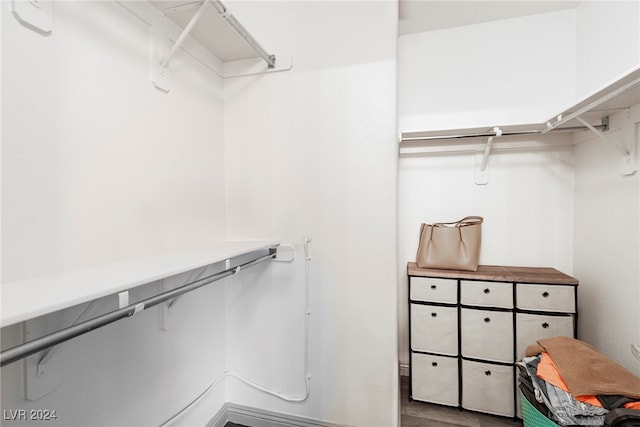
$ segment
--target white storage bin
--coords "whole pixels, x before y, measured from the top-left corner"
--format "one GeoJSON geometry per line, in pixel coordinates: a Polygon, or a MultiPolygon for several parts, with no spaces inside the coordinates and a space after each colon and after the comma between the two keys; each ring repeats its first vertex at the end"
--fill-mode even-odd
{"type": "Polygon", "coordinates": [[[434,278],[422,277],[410,277],[410,299],[414,301],[435,302],[456,304],[457,302],[458,293],[457,280],[455,279],[434,278]]]}
{"type": "Polygon", "coordinates": [[[513,362],[513,315],[512,311],[506,312],[470,309],[464,308],[461,312],[461,353],[463,356],[501,362],[513,362]]]}
{"type": "Polygon", "coordinates": [[[575,304],[575,287],[569,286],[538,284],[524,284],[518,283],[516,286],[516,292],[517,308],[527,310],[542,311],[565,312],[575,313],[576,309],[575,304]]]}
{"type": "Polygon", "coordinates": [[[463,382],[462,389],[462,408],[485,412],[497,415],[508,416],[514,416],[515,411],[514,398],[514,370],[513,366],[505,366],[486,363],[463,360],[462,365],[463,382]]]}
{"type": "Polygon", "coordinates": [[[412,376],[412,399],[454,406],[458,406],[459,393],[458,368],[458,359],[453,357],[438,356],[415,353],[413,353],[411,362],[412,376]]]}
{"type": "Polygon", "coordinates": [[[574,315],[558,316],[533,314],[517,313],[516,318],[516,357],[519,361],[524,355],[527,346],[536,344],[537,340],[557,336],[564,336],[573,337],[574,325],[574,315]]]}
{"type": "Polygon", "coordinates": [[[457,308],[419,304],[411,304],[410,308],[411,314],[411,348],[415,351],[433,352],[442,354],[453,355],[458,355],[458,329],[457,308]]]}
{"type": "Polygon", "coordinates": [[[513,308],[513,283],[499,282],[477,281],[461,280],[461,304],[466,305],[506,308],[513,308]]]}

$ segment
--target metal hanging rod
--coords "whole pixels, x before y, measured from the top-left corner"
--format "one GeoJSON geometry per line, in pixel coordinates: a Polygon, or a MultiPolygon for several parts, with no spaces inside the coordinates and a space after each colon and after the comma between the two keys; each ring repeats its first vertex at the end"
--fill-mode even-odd
{"type": "Polygon", "coordinates": [[[268,254],[201,279],[159,294],[141,301],[96,317],[86,321],[10,348],[0,353],[0,367],[1,367],[66,341],[122,319],[134,316],[140,312],[224,278],[236,274],[241,270],[275,257],[277,252],[272,247],[268,254]]]}
{"type": "MultiPolygon", "coordinates": [[[[401,143],[421,141],[446,140],[451,139],[460,139],[486,137],[492,137],[496,136],[495,131],[487,131],[487,132],[464,134],[442,135],[407,137],[402,137],[400,141],[401,143]]],[[[552,130],[533,130],[511,131],[502,131],[501,136],[513,136],[536,135],[541,135],[547,132],[570,132],[588,130],[588,128],[584,126],[576,126],[572,127],[556,128],[552,130]]],[[[593,126],[593,127],[602,131],[606,131],[609,127],[605,124],[593,126]]]]}

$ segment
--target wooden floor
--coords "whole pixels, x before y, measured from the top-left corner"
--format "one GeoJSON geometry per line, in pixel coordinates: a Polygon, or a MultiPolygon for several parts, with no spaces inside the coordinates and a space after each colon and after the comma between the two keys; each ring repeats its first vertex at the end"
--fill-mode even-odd
{"type": "Polygon", "coordinates": [[[410,402],[408,398],[408,377],[401,377],[401,427],[514,427],[522,427],[522,421],[515,421],[511,418],[502,417],[462,410],[456,408],[413,401],[410,402]]]}

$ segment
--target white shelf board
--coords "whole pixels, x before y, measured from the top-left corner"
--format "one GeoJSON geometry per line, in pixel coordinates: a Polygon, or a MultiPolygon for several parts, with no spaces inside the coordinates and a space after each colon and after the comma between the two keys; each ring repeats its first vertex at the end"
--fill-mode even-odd
{"type": "Polygon", "coordinates": [[[168,277],[249,253],[278,246],[278,241],[223,241],[162,256],[141,258],[124,262],[102,265],[89,268],[2,284],[0,296],[1,301],[0,328],[24,321],[106,296],[127,290],[168,277]]]}
{"type": "MultiPolygon", "coordinates": [[[[640,65],[624,73],[618,77],[562,111],[543,123],[535,122],[524,124],[499,126],[502,132],[541,131],[545,130],[548,122],[555,123],[558,117],[567,117],[574,112],[578,111],[604,97],[615,92],[619,89],[640,79],[640,65]]],[[[621,110],[629,108],[640,103],[640,84],[637,84],[624,92],[584,112],[581,117],[593,125],[600,124],[601,119],[612,115],[621,110]]],[[[427,142],[421,141],[415,143],[428,144],[438,144],[447,139],[446,144],[450,144],[451,138],[460,139],[470,135],[482,135],[487,137],[496,133],[492,130],[500,124],[492,124],[491,126],[470,128],[448,129],[402,132],[400,136],[400,141],[416,138],[426,138],[427,142]]],[[[568,128],[576,126],[583,127],[582,123],[573,118],[560,125],[559,129],[568,128]]]]}
{"type": "MultiPolygon", "coordinates": [[[[236,30],[230,25],[214,7],[210,7],[202,16],[190,33],[192,37],[198,41],[223,62],[242,60],[257,57],[256,52],[236,30]]],[[[200,5],[196,2],[189,2],[182,0],[153,0],[149,3],[157,8],[183,30],[187,25],[200,5]]]]}
{"type": "MultiPolygon", "coordinates": [[[[634,86],[607,101],[593,107],[581,114],[581,117],[589,122],[592,122],[612,115],[621,110],[629,108],[640,103],[640,85],[638,81],[640,78],[640,64],[636,67],[631,69],[604,85],[599,89],[586,96],[575,104],[565,109],[561,112],[560,116],[565,117],[582,109],[616,91],[625,86],[635,84],[634,86]]],[[[560,127],[573,126],[579,126],[582,124],[574,119],[566,122],[560,127]]],[[[553,123],[558,114],[548,121],[553,123]]]]}

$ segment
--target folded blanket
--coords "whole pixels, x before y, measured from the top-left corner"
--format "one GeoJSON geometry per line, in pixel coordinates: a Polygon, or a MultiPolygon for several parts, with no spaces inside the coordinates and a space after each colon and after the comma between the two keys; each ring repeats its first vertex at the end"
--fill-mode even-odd
{"type": "Polygon", "coordinates": [[[544,352],[548,353],[573,396],[594,395],[619,395],[628,397],[640,401],[640,379],[632,373],[612,360],[598,352],[595,348],[584,342],[568,337],[554,337],[539,340],[537,345],[528,347],[525,352],[527,356],[533,356],[544,352]]]}
{"type": "MultiPolygon", "coordinates": [[[[622,407],[634,409],[640,409],[640,401],[635,401],[629,397],[617,395],[580,395],[573,397],[578,401],[590,404],[594,406],[605,408],[609,410],[622,407]]],[[[540,354],[540,361],[537,367],[537,375],[546,382],[555,386],[569,393],[569,388],[561,376],[548,353],[544,352],[540,354]]]]}

